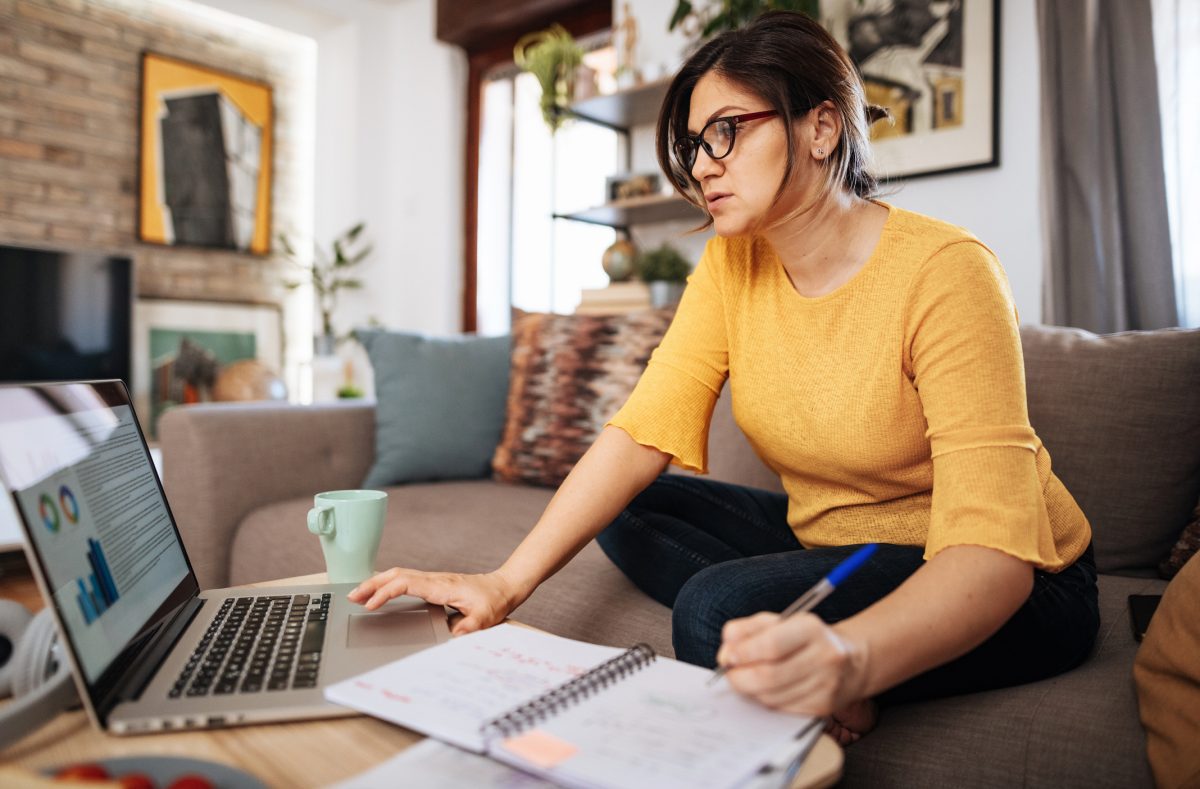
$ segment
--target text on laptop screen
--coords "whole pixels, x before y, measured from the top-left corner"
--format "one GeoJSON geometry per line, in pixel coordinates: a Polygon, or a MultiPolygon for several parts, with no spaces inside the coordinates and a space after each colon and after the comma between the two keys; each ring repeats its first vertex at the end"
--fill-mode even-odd
{"type": "Polygon", "coordinates": [[[89,681],[96,679],[189,573],[184,555],[129,405],[108,405],[87,385],[40,388],[0,387],[0,479],[13,494],[41,560],[45,578],[64,626],[69,628],[83,672],[89,681]]]}

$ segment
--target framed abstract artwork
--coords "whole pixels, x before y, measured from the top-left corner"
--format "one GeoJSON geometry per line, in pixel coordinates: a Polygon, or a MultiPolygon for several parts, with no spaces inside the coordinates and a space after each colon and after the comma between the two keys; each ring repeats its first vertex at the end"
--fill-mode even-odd
{"type": "Polygon", "coordinates": [[[151,52],[143,52],[141,65],[138,236],[141,242],[227,249],[262,255],[269,254],[271,234],[273,100],[271,87],[266,83],[151,52]]]}
{"type": "MultiPolygon", "coordinates": [[[[238,376],[255,375],[257,384],[283,374],[282,316],[279,306],[273,305],[158,299],[140,299],[135,306],[132,392],[135,406],[148,436],[157,437],[157,423],[163,412],[172,406],[224,399],[220,390],[239,388],[238,376]],[[233,365],[247,360],[259,362],[253,369],[233,365]]],[[[279,399],[286,396],[286,391],[264,391],[250,399],[279,399]]]]}
{"type": "Polygon", "coordinates": [[[880,121],[871,126],[876,173],[883,179],[908,178],[999,165],[999,0],[820,0],[821,22],[848,51],[864,80],[868,102],[888,108],[894,122],[880,121]]]}

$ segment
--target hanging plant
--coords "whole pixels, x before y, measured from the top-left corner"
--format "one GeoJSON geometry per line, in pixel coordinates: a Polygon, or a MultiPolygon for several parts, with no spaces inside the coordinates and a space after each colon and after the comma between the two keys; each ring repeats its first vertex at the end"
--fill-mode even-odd
{"type": "Polygon", "coordinates": [[[814,19],[819,19],[819,0],[708,0],[701,8],[699,3],[691,0],[679,0],[669,23],[668,31],[672,31],[677,27],[682,27],[683,32],[692,39],[705,40],[719,33],[739,28],[766,11],[783,10],[803,12],[814,19]]]}
{"type": "Polygon", "coordinates": [[[575,70],[582,64],[583,50],[565,28],[556,24],[547,29],[527,34],[519,39],[514,49],[514,61],[518,67],[534,75],[542,90],[540,106],[544,120],[552,132],[556,131],[566,117],[565,109],[572,103],[575,70]]]}

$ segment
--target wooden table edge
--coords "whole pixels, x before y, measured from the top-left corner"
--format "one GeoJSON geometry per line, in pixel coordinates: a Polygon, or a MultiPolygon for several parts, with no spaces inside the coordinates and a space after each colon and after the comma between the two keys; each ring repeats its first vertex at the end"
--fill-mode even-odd
{"type": "MultiPolygon", "coordinates": [[[[93,729],[81,709],[60,714],[52,723],[1,753],[5,766],[20,766],[35,771],[76,762],[135,755],[187,756],[215,761],[247,771],[272,787],[323,786],[357,776],[425,738],[415,732],[366,716],[243,726],[221,729],[121,737],[112,736],[93,729]],[[290,745],[288,758],[278,761],[269,758],[278,755],[280,743],[290,745]],[[339,754],[331,765],[328,752],[339,754]]],[[[821,735],[789,789],[825,789],[840,780],[844,758],[842,750],[829,735],[821,735]]],[[[326,583],[326,574],[321,573],[249,584],[248,589],[326,583]]]]}

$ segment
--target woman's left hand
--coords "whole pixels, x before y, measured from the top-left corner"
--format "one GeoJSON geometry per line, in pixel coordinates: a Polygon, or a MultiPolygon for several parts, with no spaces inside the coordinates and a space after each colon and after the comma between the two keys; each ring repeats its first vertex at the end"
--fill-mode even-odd
{"type": "Polygon", "coordinates": [[[867,656],[865,648],[841,635],[813,614],[800,614],[784,619],[774,613],[760,613],[753,616],[727,622],[722,631],[722,644],[717,655],[718,665],[732,665],[725,676],[734,689],[768,707],[786,712],[824,717],[865,698],[867,656]]]}

